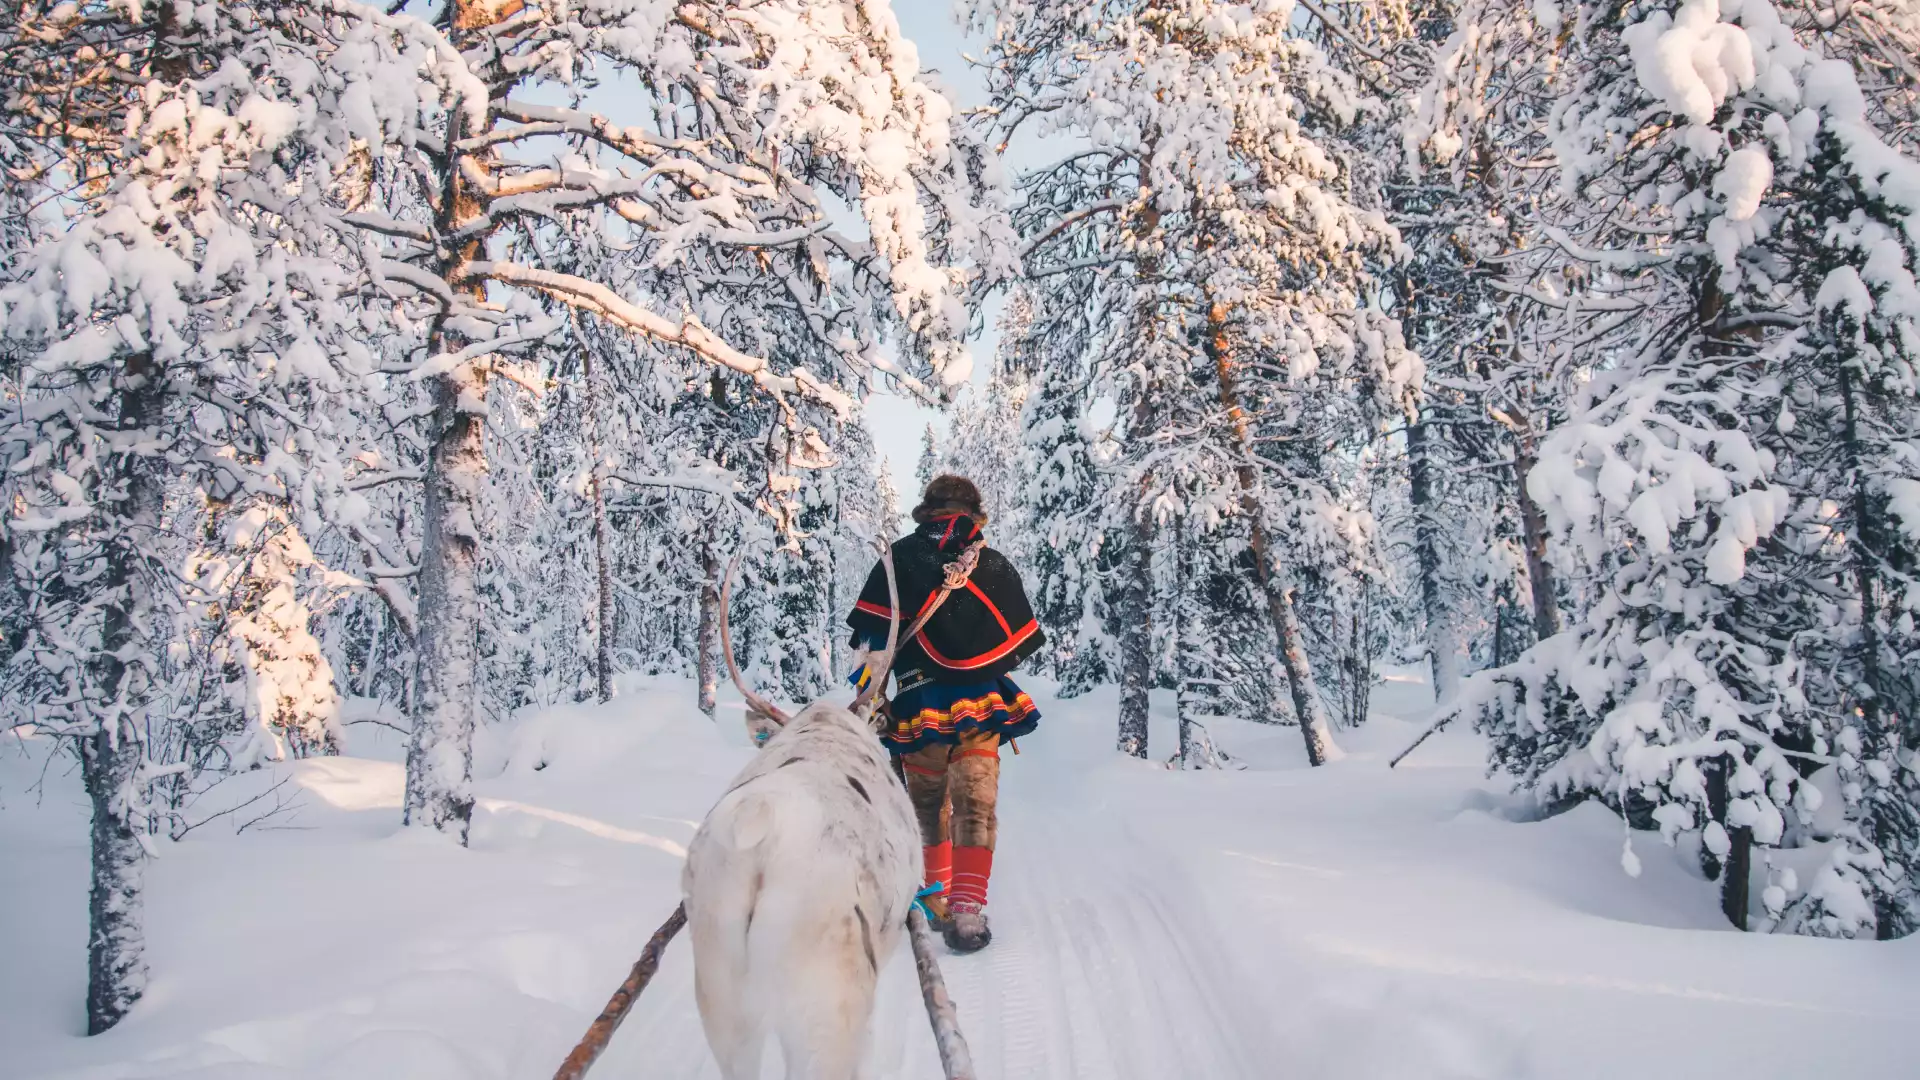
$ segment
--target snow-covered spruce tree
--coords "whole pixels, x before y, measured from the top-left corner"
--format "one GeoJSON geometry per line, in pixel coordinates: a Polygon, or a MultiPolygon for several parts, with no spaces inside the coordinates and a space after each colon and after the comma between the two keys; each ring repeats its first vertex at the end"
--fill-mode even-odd
{"type": "Polygon", "coordinates": [[[1312,9],[1312,28],[1325,48],[1388,104],[1364,115],[1351,139],[1365,149],[1354,157],[1378,203],[1406,244],[1407,257],[1381,269],[1379,279],[1426,369],[1422,392],[1404,400],[1407,516],[1390,554],[1406,561],[1418,601],[1404,609],[1416,618],[1438,698],[1452,697],[1466,660],[1475,656],[1511,659],[1518,647],[1559,629],[1558,598],[1542,517],[1521,481],[1536,455],[1537,437],[1559,417],[1573,351],[1563,331],[1567,287],[1538,224],[1554,216],[1557,191],[1548,172],[1514,164],[1545,155],[1552,49],[1520,6],[1457,0],[1394,0],[1384,4],[1312,9]]]}
{"type": "Polygon", "coordinates": [[[1910,137],[1901,153],[1875,129],[1876,112],[1840,64],[1859,57],[1822,59],[1817,53],[1801,58],[1806,101],[1823,113],[1802,167],[1776,173],[1783,203],[1777,243],[1794,262],[1790,284],[1800,296],[1803,325],[1784,340],[1775,400],[1761,400],[1763,443],[1775,452],[1774,481],[1794,494],[1794,505],[1769,551],[1783,564],[1766,599],[1806,609],[1808,625],[1792,651],[1804,668],[1796,688],[1819,720],[1809,724],[1814,751],[1824,742],[1833,756],[1847,815],[1834,856],[1790,909],[1776,893],[1765,905],[1795,928],[1825,933],[1858,931],[1865,925],[1857,896],[1871,901],[1873,927],[1880,938],[1903,936],[1920,927],[1920,764],[1920,637],[1913,628],[1920,590],[1920,289],[1914,278],[1920,267],[1920,158],[1910,137]]]}
{"type": "Polygon", "coordinates": [[[993,33],[988,78],[1004,139],[1028,126],[1043,134],[1066,132],[1083,145],[1020,178],[1017,214],[1039,334],[1064,343],[1075,328],[1104,394],[1119,404],[1121,455],[1107,475],[1102,501],[1114,509],[1121,582],[1114,616],[1121,637],[1122,747],[1144,754],[1145,689],[1152,680],[1150,559],[1156,522],[1186,510],[1168,485],[1172,475],[1213,477],[1195,498],[1247,520],[1254,566],[1312,762],[1331,754],[1330,735],[1294,603],[1301,577],[1292,557],[1325,558],[1343,512],[1328,486],[1328,455],[1268,452],[1288,440],[1368,431],[1365,414],[1417,379],[1417,361],[1399,345],[1398,327],[1367,303],[1366,255],[1393,250],[1393,231],[1342,193],[1348,178],[1328,147],[1360,97],[1317,47],[1292,31],[1290,4],[1231,5],[1194,1],[1110,5],[976,3],[973,20],[993,33]]]}
{"type": "Polygon", "coordinates": [[[197,679],[168,643],[191,619],[182,584],[200,539],[191,532],[205,502],[265,501],[308,528],[341,464],[315,420],[320,399],[340,385],[339,368],[368,362],[358,344],[333,333],[358,321],[338,255],[286,211],[284,188],[302,153],[302,114],[225,57],[225,42],[246,29],[223,11],[166,7],[144,20],[127,8],[24,5],[0,28],[0,128],[13,159],[8,179],[37,205],[24,228],[11,230],[0,299],[0,330],[13,400],[0,423],[0,455],[12,487],[5,528],[27,624],[8,670],[8,711],[74,740],[93,811],[87,1017],[90,1033],[113,1027],[144,990],[143,874],[155,779],[191,766],[155,753],[227,703],[180,687],[197,679]]]}
{"type": "Polygon", "coordinates": [[[209,508],[207,524],[219,534],[209,544],[191,555],[185,568],[190,605],[212,620],[218,654],[234,671],[233,687],[251,739],[234,750],[235,766],[246,767],[261,761],[339,753],[343,742],[338,689],[330,661],[314,633],[316,609],[345,575],[328,575],[284,511],[269,501],[257,500],[243,508],[209,508]]]}
{"type": "Polygon", "coordinates": [[[1913,651],[1898,567],[1911,564],[1908,535],[1890,527],[1902,482],[1911,483],[1912,360],[1890,345],[1910,311],[1915,237],[1890,222],[1920,196],[1920,171],[1874,131],[1850,65],[1801,40],[1764,0],[1695,3],[1540,9],[1570,42],[1550,131],[1576,213],[1557,223],[1562,254],[1590,271],[1594,380],[1568,424],[1547,437],[1528,483],[1560,541],[1593,575],[1594,595],[1579,619],[1470,693],[1498,764],[1551,796],[1595,794],[1674,837],[1698,834],[1730,920],[1744,928],[1757,908],[1769,923],[1827,935],[1910,930],[1912,867],[1902,853],[1913,822],[1901,730],[1913,651]],[[1805,774],[1824,761],[1840,772],[1848,822],[1816,868],[1773,849],[1828,839],[1808,832],[1821,795],[1805,774]],[[1756,847],[1771,866],[1757,906],[1749,895],[1756,847]]]}
{"type": "Polygon", "coordinates": [[[1024,505],[1028,475],[1021,450],[1021,420],[1036,364],[1022,353],[1034,351],[1026,330],[1031,308],[1018,288],[1010,296],[1000,322],[1000,336],[986,384],[964,393],[952,412],[942,468],[970,478],[979,488],[990,514],[995,546],[1024,567],[1031,537],[1024,505]]]}
{"type": "MultiPolygon", "coordinates": [[[[1027,483],[1018,499],[1025,516],[1025,558],[1021,566],[1032,582],[1036,617],[1046,632],[1048,644],[1040,656],[1048,672],[1059,682],[1061,697],[1076,697],[1097,684],[1116,681],[1113,644],[1105,612],[1110,609],[1104,587],[1112,572],[1101,493],[1105,489],[1095,445],[1098,436],[1086,419],[1093,400],[1086,358],[1076,351],[1088,336],[1077,332],[1051,343],[1034,335],[1029,342],[1042,356],[1021,417],[1020,457],[1027,483]]],[[[1035,335],[1031,321],[1021,332],[1035,335]]]]}
{"type": "Polygon", "coordinates": [[[837,465],[819,476],[824,498],[831,509],[831,518],[822,538],[827,554],[821,572],[826,576],[828,592],[822,631],[829,647],[830,685],[837,686],[852,667],[844,618],[853,606],[877,555],[877,544],[893,541],[895,527],[881,475],[882,462],[864,423],[856,416],[835,439],[839,459],[837,465]]]}
{"type": "MultiPolygon", "coordinates": [[[[1245,575],[1211,575],[1200,572],[1199,562],[1208,553],[1201,543],[1170,544],[1177,557],[1169,564],[1163,606],[1169,612],[1173,630],[1168,650],[1175,692],[1178,747],[1169,765],[1182,769],[1224,768],[1229,759],[1214,743],[1203,721],[1225,712],[1217,707],[1223,695],[1246,685],[1243,672],[1235,671],[1237,657],[1217,647],[1226,639],[1217,624],[1222,604],[1209,592],[1217,582],[1231,588],[1246,582],[1245,575]]],[[[1256,624],[1256,633],[1265,628],[1256,624]]]]}
{"type": "MultiPolygon", "coordinates": [[[[931,423],[924,426],[921,441],[921,451],[915,465],[915,480],[922,492],[935,476],[946,470],[937,432],[931,423]]],[[[921,492],[914,492],[916,497],[921,492]]]]}

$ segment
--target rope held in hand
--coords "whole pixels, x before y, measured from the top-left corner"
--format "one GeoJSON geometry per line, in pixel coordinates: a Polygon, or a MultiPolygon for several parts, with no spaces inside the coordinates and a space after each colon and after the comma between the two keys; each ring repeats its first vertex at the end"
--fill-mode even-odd
{"type": "Polygon", "coordinates": [[[974,541],[952,562],[943,566],[943,580],[940,590],[902,636],[902,640],[910,640],[922,630],[952,593],[967,586],[972,572],[976,569],[980,554],[985,543],[983,539],[974,541]]]}
{"type": "MultiPolygon", "coordinates": [[[[900,636],[900,641],[910,641],[923,629],[952,593],[967,586],[971,575],[977,567],[980,554],[985,545],[985,538],[972,542],[953,562],[943,565],[943,580],[940,590],[935,593],[926,607],[900,636]]],[[[878,692],[884,694],[884,686],[878,692]]]]}

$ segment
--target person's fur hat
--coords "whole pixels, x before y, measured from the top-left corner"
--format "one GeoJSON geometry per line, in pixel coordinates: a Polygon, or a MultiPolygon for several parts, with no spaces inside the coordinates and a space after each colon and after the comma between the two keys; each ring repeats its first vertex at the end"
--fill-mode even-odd
{"type": "Polygon", "coordinates": [[[961,512],[970,516],[983,527],[988,519],[979,489],[968,479],[954,474],[944,474],[934,478],[928,485],[920,503],[910,514],[915,523],[924,524],[943,513],[961,512]]]}

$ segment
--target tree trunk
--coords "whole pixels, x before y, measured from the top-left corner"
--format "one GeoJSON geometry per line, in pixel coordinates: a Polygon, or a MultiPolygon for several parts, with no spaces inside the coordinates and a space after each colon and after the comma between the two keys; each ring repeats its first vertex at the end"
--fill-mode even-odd
{"type": "MultiPolygon", "coordinates": [[[[129,452],[117,462],[117,481],[127,495],[121,509],[122,534],[111,538],[104,554],[104,575],[93,585],[106,600],[101,614],[100,649],[87,663],[95,699],[81,704],[93,713],[97,727],[80,741],[83,781],[92,807],[87,1013],[89,1035],[102,1033],[117,1024],[144,993],[148,975],[144,955],[144,847],[134,814],[145,793],[138,789],[146,749],[143,733],[147,675],[127,657],[151,657],[154,643],[137,640],[154,616],[147,582],[138,565],[159,536],[165,492],[152,464],[129,452]]],[[[121,431],[138,432],[160,422],[161,375],[149,353],[130,355],[123,370],[127,388],[121,391],[121,431]]]]}
{"type": "Polygon", "coordinates": [[[1416,565],[1419,573],[1428,652],[1436,704],[1451,700],[1457,693],[1461,676],[1457,642],[1451,611],[1447,605],[1441,580],[1442,565],[1440,527],[1435,515],[1435,477],[1430,434],[1424,422],[1413,422],[1407,428],[1410,475],[1409,499],[1414,516],[1416,565]]]}
{"type": "Polygon", "coordinates": [[[719,602],[718,579],[720,570],[714,550],[713,526],[711,522],[703,527],[700,550],[702,578],[699,593],[699,609],[696,642],[697,655],[696,664],[698,707],[711,721],[716,715],[718,675],[717,648],[719,602]]]}
{"type": "Polygon", "coordinates": [[[1121,568],[1121,595],[1116,614],[1119,624],[1121,679],[1117,749],[1141,759],[1148,755],[1150,693],[1153,668],[1152,650],[1151,553],[1155,530],[1149,519],[1139,518],[1133,521],[1121,568]]]}
{"type": "Polygon", "coordinates": [[[134,797],[143,745],[132,730],[104,727],[81,741],[83,781],[92,805],[87,1011],[87,1034],[97,1035],[113,1027],[142,996],[148,979],[144,953],[144,848],[130,818],[130,797],[134,797]]]}
{"type": "Polygon", "coordinates": [[[477,689],[479,603],[477,576],[479,553],[476,519],[479,492],[485,476],[484,417],[464,408],[465,402],[485,402],[485,375],[469,362],[435,381],[434,437],[427,464],[424,532],[420,557],[417,668],[413,723],[407,760],[405,822],[437,828],[465,843],[472,809],[471,763],[477,689]]]}
{"type": "Polygon", "coordinates": [[[596,581],[595,678],[597,700],[604,703],[612,699],[613,619],[614,615],[609,526],[604,489],[606,470],[599,430],[602,398],[590,346],[579,336],[577,318],[574,322],[576,340],[581,346],[587,450],[591,457],[590,493],[594,540],[596,581]]]}
{"type": "Polygon", "coordinates": [[[1524,550],[1531,594],[1534,634],[1539,641],[1559,634],[1561,628],[1553,572],[1547,558],[1548,531],[1544,514],[1527,491],[1526,479],[1536,462],[1531,432],[1523,432],[1517,437],[1515,462],[1511,470],[1516,501],[1521,513],[1524,533],[1524,550]]]}
{"type": "Polygon", "coordinates": [[[1752,866],[1753,832],[1748,826],[1729,829],[1731,848],[1724,871],[1721,896],[1723,913],[1737,929],[1744,931],[1749,928],[1750,885],[1752,866]]]}
{"type": "MultiPolygon", "coordinates": [[[[472,739],[476,718],[480,605],[477,584],[479,559],[478,510],[487,467],[485,437],[488,373],[480,359],[464,361],[433,380],[433,407],[424,480],[423,534],[419,570],[417,665],[403,820],[408,824],[434,827],[466,844],[473,803],[471,788],[472,739]]],[[[463,109],[450,110],[445,183],[439,232],[445,236],[484,213],[483,198],[463,178],[464,170],[486,173],[485,160],[453,151],[464,134],[463,109]]],[[[455,0],[456,30],[483,29],[499,15],[475,0],[455,0]]],[[[474,236],[442,264],[442,277],[457,282],[462,265],[484,255],[485,236],[474,236]]],[[[457,354],[473,342],[448,328],[444,316],[428,339],[434,355],[457,354]]],[[[475,304],[485,301],[484,285],[474,284],[467,295],[475,304]]]]}
{"type": "Polygon", "coordinates": [[[364,698],[375,698],[376,674],[384,645],[386,625],[390,615],[383,606],[377,609],[378,614],[370,619],[371,625],[371,635],[365,655],[365,662],[359,681],[358,695],[364,698]]]}
{"type": "Polygon", "coordinates": [[[1733,764],[1728,758],[1719,757],[1704,763],[1709,820],[1721,824],[1729,837],[1730,848],[1724,859],[1703,847],[1701,853],[1702,871],[1712,880],[1717,878],[1721,887],[1721,909],[1732,925],[1743,931],[1748,929],[1753,838],[1751,828],[1727,826],[1730,797],[1729,772],[1733,764]]]}
{"type": "Polygon", "coordinates": [[[1354,610],[1350,616],[1350,629],[1347,653],[1346,673],[1348,685],[1348,726],[1354,727],[1364,723],[1369,715],[1371,680],[1371,657],[1368,650],[1368,588],[1363,580],[1354,610]]]}
{"type": "MultiPolygon", "coordinates": [[[[1143,759],[1148,753],[1151,684],[1153,680],[1151,559],[1155,525],[1142,515],[1141,499],[1129,509],[1128,541],[1118,570],[1121,580],[1116,616],[1119,624],[1121,674],[1117,745],[1120,751],[1143,759]]],[[[1140,386],[1133,410],[1133,438],[1145,439],[1156,425],[1152,382],[1140,386]]],[[[1136,239],[1147,242],[1157,233],[1162,212],[1149,201],[1130,223],[1136,239]]],[[[1138,260],[1138,280],[1151,283],[1158,277],[1158,260],[1148,246],[1138,260]]],[[[1141,325],[1150,337],[1156,330],[1156,316],[1151,299],[1143,299],[1141,325]]],[[[1153,152],[1151,141],[1141,160],[1143,175],[1153,152]]],[[[1144,494],[1148,479],[1139,481],[1144,494]]]]}
{"type": "Polygon", "coordinates": [[[1235,470],[1241,491],[1241,510],[1250,522],[1250,548],[1255,560],[1257,579],[1267,604],[1310,765],[1321,766],[1336,752],[1325,707],[1314,681],[1289,587],[1283,580],[1269,542],[1245,413],[1238,399],[1235,362],[1226,331],[1225,306],[1215,303],[1209,310],[1209,348],[1215,360],[1219,399],[1228,417],[1240,460],[1235,470]]]}
{"type": "Polygon", "coordinates": [[[1221,768],[1224,759],[1197,718],[1196,677],[1201,668],[1198,661],[1200,634],[1197,619],[1196,600],[1189,590],[1193,587],[1191,558],[1182,544],[1180,572],[1172,594],[1175,640],[1174,651],[1178,752],[1172,764],[1186,770],[1221,768]]]}
{"type": "MultiPolygon", "coordinates": [[[[161,525],[164,492],[151,464],[128,452],[117,464],[119,486],[126,492],[121,534],[108,540],[103,577],[93,584],[104,598],[99,651],[87,662],[96,698],[80,705],[93,713],[97,728],[79,740],[83,781],[92,809],[90,866],[87,1034],[100,1034],[116,1025],[144,993],[147,979],[144,931],[144,849],[134,814],[145,793],[138,789],[146,749],[141,722],[146,708],[146,676],[128,656],[152,656],[151,643],[137,641],[153,614],[147,585],[139,567],[142,555],[156,541],[161,525]]],[[[128,387],[121,392],[121,431],[137,432],[159,423],[160,375],[149,353],[130,355],[124,373],[128,387]]]]}
{"type": "Polygon", "coordinates": [[[1513,582],[1509,576],[1496,586],[1495,628],[1491,662],[1492,667],[1501,668],[1514,661],[1525,648],[1524,635],[1520,629],[1521,621],[1517,613],[1518,605],[1513,582]]]}

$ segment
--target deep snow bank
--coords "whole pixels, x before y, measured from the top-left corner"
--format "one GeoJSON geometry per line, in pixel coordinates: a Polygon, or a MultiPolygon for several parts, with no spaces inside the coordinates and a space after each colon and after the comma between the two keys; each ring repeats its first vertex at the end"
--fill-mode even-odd
{"type": "MultiPolygon", "coordinates": [[[[991,950],[945,964],[985,1078],[1124,1077],[1761,1077],[1913,1075],[1902,1019],[1920,1006],[1920,947],[1741,935],[1722,928],[1711,889],[1652,836],[1633,837],[1646,870],[1637,882],[1619,871],[1620,822],[1591,807],[1543,823],[1515,823],[1511,801],[1480,777],[1479,748],[1469,735],[1442,735],[1391,774],[1383,762],[1414,733],[1425,690],[1399,677],[1378,692],[1379,718],[1339,737],[1349,756],[1325,770],[1303,768],[1297,731],[1218,720],[1213,734],[1251,767],[1234,773],[1171,773],[1113,755],[1110,694],[1061,703],[1042,692],[1043,729],[1006,759],[991,950]]],[[[76,775],[37,741],[0,740],[0,1076],[474,1079],[547,1077],[676,899],[681,850],[705,810],[748,754],[735,709],[710,726],[681,684],[632,681],[609,707],[565,707],[486,733],[476,759],[480,799],[470,851],[398,830],[401,773],[391,735],[372,725],[353,728],[355,757],[290,763],[225,784],[215,797],[232,805],[285,780],[298,808],[235,836],[232,814],[165,848],[150,876],[151,992],[121,1027],[95,1040],[79,1037],[84,980],[85,810],[76,775]]],[[[698,1031],[684,942],[677,945],[595,1076],[678,1078],[715,1076],[698,1031]]],[[[935,1078],[938,1068],[903,955],[887,971],[873,1054],[879,1076],[935,1078]]],[[[1170,750],[1172,726],[1158,716],[1155,751],[1170,750]]]]}

